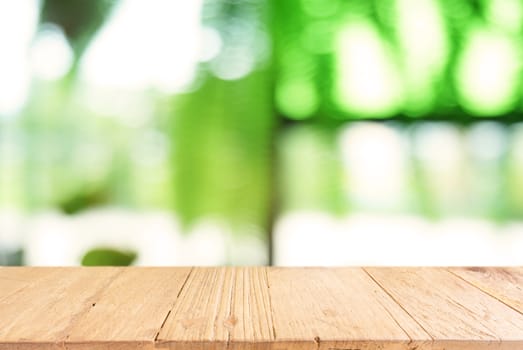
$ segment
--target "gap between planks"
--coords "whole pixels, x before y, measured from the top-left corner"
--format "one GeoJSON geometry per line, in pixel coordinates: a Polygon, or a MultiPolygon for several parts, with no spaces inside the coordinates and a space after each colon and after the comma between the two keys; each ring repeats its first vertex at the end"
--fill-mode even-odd
{"type": "Polygon", "coordinates": [[[478,289],[482,292],[495,299],[523,316],[523,311],[512,305],[508,302],[502,298],[501,298],[495,293],[490,291],[479,283],[475,283],[472,281],[454,272],[452,268],[447,268],[446,270],[453,275],[462,280],[473,287],[478,289]]]}
{"type": "Polygon", "coordinates": [[[266,282],[268,292],[268,296],[270,315],[270,321],[274,338],[275,340],[277,337],[277,335],[274,320],[274,311],[273,307],[272,298],[270,291],[270,284],[268,276],[268,267],[265,267],[264,270],[265,284],[266,282]]]}
{"type": "Polygon", "coordinates": [[[191,275],[195,268],[196,267],[191,267],[180,289],[177,294],[176,299],[174,299],[163,321],[154,338],[154,342],[155,344],[158,340],[159,335],[163,328],[173,309],[175,304],[186,285],[191,275]]]}
{"type": "MultiPolygon", "coordinates": [[[[415,318],[409,312],[404,306],[400,304],[398,300],[380,283],[369,273],[365,267],[360,267],[378,287],[391,298],[395,304],[400,308],[419,326],[430,338],[432,342],[434,342],[434,338],[422,324],[415,318]]],[[[386,310],[396,322],[400,328],[402,328],[409,338],[413,341],[410,335],[404,330],[402,325],[397,321],[387,308],[385,308],[386,310]]]]}
{"type": "Polygon", "coordinates": [[[464,342],[476,342],[477,346],[463,347],[468,349],[485,348],[493,346],[497,349],[523,349],[523,320],[521,312],[516,311],[476,286],[452,274],[447,268],[437,268],[431,267],[419,268],[367,268],[367,272],[401,305],[423,326],[440,346],[451,343],[453,348],[464,342]],[[451,326],[457,323],[460,327],[451,326]],[[426,295],[422,299],[419,295],[426,295]]]}
{"type": "Polygon", "coordinates": [[[187,285],[180,294],[170,314],[156,339],[157,346],[173,347],[190,344],[212,344],[225,348],[232,347],[242,343],[249,344],[257,344],[270,343],[275,340],[272,318],[272,311],[266,267],[237,267],[215,268],[199,268],[188,278],[187,285]]]}
{"type": "MultiPolygon", "coordinates": [[[[469,313],[473,316],[481,316],[485,310],[492,310],[494,316],[502,316],[498,321],[514,320],[514,325],[523,330],[523,308],[509,304],[520,293],[521,277],[517,280],[507,280],[507,285],[495,286],[492,281],[486,279],[488,273],[495,274],[496,270],[487,269],[487,274],[476,277],[471,271],[448,268],[380,268],[366,267],[351,269],[292,269],[259,267],[261,268],[208,268],[204,274],[197,268],[187,269],[184,276],[179,279],[177,292],[167,293],[162,313],[157,313],[155,326],[150,334],[148,346],[157,347],[164,345],[173,348],[184,344],[185,340],[178,342],[176,337],[162,339],[161,334],[169,324],[187,321],[208,322],[209,338],[202,338],[200,345],[220,344],[227,349],[237,346],[249,348],[255,344],[261,348],[288,347],[327,349],[355,348],[350,345],[335,344],[337,338],[329,336],[331,328],[320,328],[322,320],[313,317],[322,316],[323,308],[328,307],[340,316],[324,315],[338,321],[336,325],[345,336],[349,340],[352,333],[351,324],[359,325],[369,315],[358,305],[358,301],[375,301],[372,308],[384,310],[383,316],[396,323],[398,337],[403,338],[402,332],[412,341],[419,340],[420,336],[411,336],[412,325],[406,320],[412,320],[426,335],[427,344],[419,349],[432,349],[435,345],[454,349],[458,341],[469,341],[482,349],[501,346],[487,339],[474,338],[472,332],[468,338],[441,337],[440,330],[430,322],[446,315],[434,307],[435,314],[426,319],[423,310],[414,306],[420,301],[436,302],[446,296],[451,296],[449,310],[469,313]],[[184,313],[195,314],[192,302],[200,300],[211,313],[205,321],[192,319],[184,313]],[[417,271],[413,281],[418,281],[420,290],[425,292],[427,300],[412,293],[419,287],[399,284],[398,279],[417,271]],[[289,338],[291,328],[281,326],[296,318],[304,322],[301,337],[289,338]],[[375,286],[367,289],[376,296],[370,297],[356,293],[353,297],[349,297],[353,291],[363,291],[358,285],[375,286]],[[488,307],[481,309],[467,299],[467,295],[477,296],[488,307]],[[442,287],[442,291],[433,285],[430,278],[431,272],[442,287]],[[315,292],[325,292],[326,299],[314,299],[315,292]],[[290,300],[290,310],[284,307],[284,300],[290,300]],[[196,298],[183,299],[188,295],[197,292],[196,298]],[[515,286],[511,295],[502,294],[515,286]],[[453,286],[457,287],[456,294],[450,293],[453,286]],[[277,339],[276,330],[283,334],[277,339]],[[351,318],[355,318],[356,323],[351,323],[351,318]],[[194,276],[198,270],[200,276],[194,276]],[[356,285],[351,283],[353,277],[356,285]],[[302,314],[301,309],[308,311],[302,314]],[[330,276],[332,283],[328,284],[330,276]]],[[[107,290],[124,270],[117,272],[100,287],[95,290],[83,290],[91,295],[84,299],[89,302],[73,314],[69,325],[58,336],[62,340],[54,344],[62,349],[76,349],[76,343],[67,343],[73,325],[96,305],[102,291],[107,290]]],[[[478,326],[486,326],[506,346],[513,345],[502,349],[523,349],[522,332],[516,332],[512,338],[503,338],[511,333],[510,329],[502,332],[488,319],[478,318],[478,326]]],[[[38,283],[41,278],[31,282],[21,279],[20,289],[7,296],[21,292],[38,283]]],[[[461,319],[451,317],[441,318],[447,323],[461,319]]],[[[494,282],[509,278],[500,274],[494,282]]],[[[414,349],[417,345],[408,343],[405,348],[414,349]]],[[[195,350],[199,344],[185,343],[195,350]]],[[[127,281],[135,281],[134,277],[127,276],[127,281]]],[[[370,336],[369,340],[384,341],[370,336]]],[[[45,272],[47,278],[55,274],[45,272]]],[[[137,338],[136,346],[142,342],[137,338]]],[[[475,347],[462,347],[470,350],[475,347]]]]}

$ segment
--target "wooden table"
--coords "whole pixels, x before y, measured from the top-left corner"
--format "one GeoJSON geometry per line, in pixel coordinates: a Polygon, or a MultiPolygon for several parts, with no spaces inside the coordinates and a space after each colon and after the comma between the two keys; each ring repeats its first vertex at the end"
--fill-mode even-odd
{"type": "Polygon", "coordinates": [[[43,349],[149,349],[160,348],[183,349],[272,349],[349,350],[392,349],[418,350],[427,349],[501,349],[514,350],[523,349],[523,268],[178,268],[41,268],[0,268],[0,350],[43,349]]]}

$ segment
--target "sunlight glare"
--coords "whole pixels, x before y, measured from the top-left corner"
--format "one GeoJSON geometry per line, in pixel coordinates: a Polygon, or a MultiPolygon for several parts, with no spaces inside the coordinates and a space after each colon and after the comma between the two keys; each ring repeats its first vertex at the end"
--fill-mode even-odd
{"type": "Polygon", "coordinates": [[[34,74],[39,78],[46,80],[56,80],[67,74],[73,62],[73,52],[62,30],[58,27],[54,25],[44,25],[37,34],[31,48],[31,63],[34,74]]]}
{"type": "Polygon", "coordinates": [[[360,19],[353,19],[338,34],[336,45],[336,62],[337,78],[335,90],[335,98],[340,106],[347,112],[360,117],[387,117],[397,113],[402,103],[403,93],[399,73],[390,49],[386,45],[374,26],[366,20],[360,19]]]}
{"type": "Polygon", "coordinates": [[[397,208],[402,206],[402,201],[407,194],[406,177],[407,168],[406,147],[400,134],[390,126],[373,123],[357,123],[344,128],[340,134],[339,141],[344,164],[349,198],[357,205],[361,205],[366,208],[397,208]]]}
{"type": "Polygon", "coordinates": [[[407,99],[406,108],[409,113],[419,114],[428,112],[435,101],[434,81],[444,70],[449,51],[449,42],[442,11],[437,2],[433,0],[396,0],[396,6],[398,30],[397,29],[399,44],[405,56],[404,70],[406,75],[407,99]]]}
{"type": "Polygon", "coordinates": [[[200,49],[200,61],[205,62],[209,61],[216,57],[219,53],[222,48],[223,44],[222,39],[219,32],[215,29],[210,27],[204,27],[201,31],[202,43],[200,49]]]}
{"type": "Polygon", "coordinates": [[[118,6],[112,16],[96,37],[84,56],[81,69],[82,77],[91,84],[124,89],[141,89],[153,87],[167,93],[183,90],[193,80],[198,62],[201,34],[200,17],[201,1],[183,1],[158,0],[154,2],[144,2],[140,0],[123,0],[118,6]]]}
{"type": "Polygon", "coordinates": [[[26,100],[30,84],[30,76],[28,67],[27,52],[29,44],[36,29],[38,18],[38,1],[34,0],[20,0],[16,1],[0,1],[0,52],[3,52],[0,56],[0,118],[4,115],[11,115],[16,113],[22,107],[26,100]]]}
{"type": "Polygon", "coordinates": [[[459,98],[464,108],[470,113],[475,115],[486,116],[498,115],[509,112],[514,106],[517,90],[518,78],[520,71],[521,50],[519,45],[509,37],[484,29],[477,29],[472,31],[466,46],[458,62],[455,79],[459,98]]]}
{"type": "Polygon", "coordinates": [[[491,0],[487,2],[487,7],[486,16],[490,22],[498,27],[510,32],[517,34],[521,30],[523,23],[523,2],[520,0],[491,0]]]}
{"type": "Polygon", "coordinates": [[[310,79],[287,79],[278,84],[276,89],[275,96],[276,102],[280,110],[287,116],[294,119],[304,119],[313,115],[318,108],[320,103],[318,94],[313,83],[310,79]]]}

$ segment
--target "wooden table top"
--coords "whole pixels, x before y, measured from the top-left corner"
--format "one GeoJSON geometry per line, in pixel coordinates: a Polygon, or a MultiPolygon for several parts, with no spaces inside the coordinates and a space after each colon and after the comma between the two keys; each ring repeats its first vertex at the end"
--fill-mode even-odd
{"type": "Polygon", "coordinates": [[[45,349],[151,349],[160,348],[183,349],[245,349],[254,350],[273,349],[342,350],[403,349],[408,350],[523,349],[523,268],[267,268],[263,267],[235,268],[49,268],[3,267],[0,271],[0,350],[45,349]]]}

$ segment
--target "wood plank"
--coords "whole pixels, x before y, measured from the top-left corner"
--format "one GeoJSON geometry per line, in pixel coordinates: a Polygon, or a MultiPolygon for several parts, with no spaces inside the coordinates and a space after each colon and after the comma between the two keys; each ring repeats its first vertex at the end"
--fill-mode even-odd
{"type": "Polygon", "coordinates": [[[68,332],[76,320],[91,308],[92,303],[96,301],[99,293],[109,285],[121,270],[117,268],[54,268],[59,273],[53,273],[40,279],[29,288],[24,288],[0,300],[0,350],[22,349],[64,349],[64,342],[68,332]]]}
{"type": "Polygon", "coordinates": [[[515,267],[464,267],[462,268],[449,268],[450,271],[511,307],[523,314],[523,269],[515,267]]]}
{"type": "Polygon", "coordinates": [[[0,300],[1,300],[35,283],[40,279],[52,273],[57,273],[57,269],[37,267],[0,267],[0,300]]]}
{"type": "Polygon", "coordinates": [[[271,341],[274,337],[270,314],[270,305],[265,268],[198,268],[191,274],[174,307],[159,335],[157,346],[175,348],[175,347],[224,349],[228,347],[237,347],[237,344],[248,343],[255,348],[255,343],[262,343],[271,341]]]}
{"type": "Polygon", "coordinates": [[[281,348],[296,349],[315,349],[319,347],[326,349],[411,349],[431,341],[430,336],[411,318],[360,268],[302,268],[298,269],[286,268],[274,268],[269,271],[269,282],[276,338],[281,348]]]}
{"type": "Polygon", "coordinates": [[[442,268],[366,268],[367,272],[434,338],[434,348],[451,349],[523,349],[523,316],[490,296],[442,268]]]}
{"type": "Polygon", "coordinates": [[[90,349],[116,349],[115,344],[124,349],[137,349],[154,348],[154,341],[173,306],[190,272],[190,268],[135,268],[126,270],[121,274],[105,289],[101,293],[90,309],[73,325],[68,334],[66,342],[67,348],[71,350],[90,349]]]}
{"type": "Polygon", "coordinates": [[[181,350],[205,349],[216,350],[373,350],[523,350],[523,315],[518,311],[522,300],[523,268],[275,268],[254,267],[250,268],[195,268],[189,273],[190,268],[0,268],[0,350],[58,349],[65,350],[115,350],[169,348],[181,350]]]}
{"type": "Polygon", "coordinates": [[[267,273],[267,269],[263,267],[254,267],[250,268],[234,268],[235,280],[235,288],[232,303],[231,314],[224,324],[229,331],[230,336],[229,339],[231,344],[242,342],[269,342],[275,339],[271,313],[271,304],[268,287],[267,273]]]}

